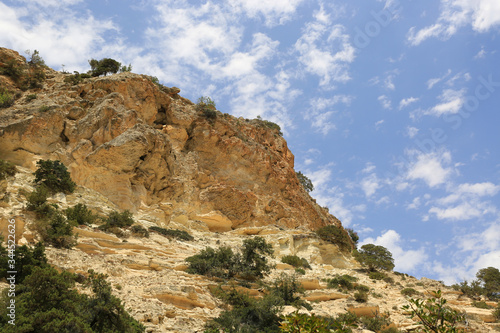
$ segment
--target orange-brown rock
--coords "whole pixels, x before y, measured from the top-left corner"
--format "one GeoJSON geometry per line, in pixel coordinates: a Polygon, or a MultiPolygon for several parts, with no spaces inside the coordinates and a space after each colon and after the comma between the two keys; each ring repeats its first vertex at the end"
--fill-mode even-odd
{"type": "MultiPolygon", "coordinates": [[[[204,224],[210,231],[225,232],[233,229],[273,225],[290,228],[304,226],[313,229],[332,223],[340,226],[340,222],[317,204],[300,185],[294,169],[294,157],[282,136],[274,129],[268,128],[263,120],[236,118],[218,111],[216,119],[207,119],[193,103],[179,96],[180,89],[157,86],[147,76],[127,73],[87,79],[76,85],[64,81],[65,75],[48,69],[50,74],[43,87],[37,91],[37,98],[28,102],[22,95],[12,107],[3,110],[0,119],[0,131],[2,138],[0,153],[3,158],[34,170],[37,159],[59,159],[68,167],[76,183],[99,192],[123,210],[154,212],[155,224],[165,226],[172,222],[180,228],[203,230],[199,223],[204,224]],[[48,111],[40,111],[42,106],[49,107],[48,111]]],[[[20,61],[22,57],[0,48],[0,63],[15,57],[20,61]]]]}

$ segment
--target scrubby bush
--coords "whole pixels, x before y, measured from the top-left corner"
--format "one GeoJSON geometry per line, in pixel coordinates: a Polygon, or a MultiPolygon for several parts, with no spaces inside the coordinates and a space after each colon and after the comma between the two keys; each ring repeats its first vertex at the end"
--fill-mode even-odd
{"type": "Polygon", "coordinates": [[[234,253],[230,247],[223,247],[225,246],[217,248],[216,250],[210,247],[206,248],[199,253],[185,259],[189,265],[187,272],[191,274],[197,274],[222,278],[232,278],[239,272],[241,263],[240,257],[234,253]]]}
{"type": "Polygon", "coordinates": [[[3,180],[9,177],[10,177],[14,176],[17,172],[17,170],[16,166],[12,163],[11,162],[0,159],[0,180],[3,180]]]}
{"type": "Polygon", "coordinates": [[[96,221],[97,217],[85,204],[80,203],[72,207],[66,208],[65,213],[66,217],[70,224],[77,225],[88,225],[92,224],[96,221]]]}
{"type": "Polygon", "coordinates": [[[493,312],[493,315],[498,323],[499,321],[500,323],[500,303],[499,301],[496,308],[493,312]]]}
{"type": "Polygon", "coordinates": [[[71,83],[72,85],[76,85],[82,82],[83,82],[84,79],[93,77],[89,74],[83,73],[78,73],[76,70],[73,75],[71,75],[67,76],[64,80],[64,82],[71,83]]]}
{"type": "Polygon", "coordinates": [[[281,305],[291,305],[297,307],[304,307],[309,310],[312,310],[312,307],[306,301],[302,300],[300,296],[304,294],[305,290],[297,279],[295,275],[288,275],[283,272],[280,276],[273,281],[269,289],[270,293],[280,300],[281,305]]]}
{"type": "Polygon", "coordinates": [[[11,59],[7,61],[6,61],[4,65],[0,70],[0,74],[5,75],[6,75],[12,78],[15,83],[19,82],[22,76],[23,72],[23,68],[17,63],[15,59],[11,59]]]}
{"type": "Polygon", "coordinates": [[[359,321],[364,328],[364,329],[369,330],[375,332],[380,332],[383,328],[387,326],[391,323],[389,319],[385,316],[381,316],[377,314],[378,315],[376,315],[372,317],[367,317],[363,316],[359,318],[359,321]]]}
{"type": "Polygon", "coordinates": [[[281,333],[328,333],[332,332],[339,333],[352,333],[352,327],[356,327],[357,317],[353,314],[348,312],[348,313],[338,315],[337,318],[329,317],[323,317],[295,312],[283,317],[280,328],[281,328],[281,333]]]}
{"type": "Polygon", "coordinates": [[[116,211],[112,211],[112,212],[108,214],[108,216],[105,221],[105,224],[98,227],[102,230],[108,230],[112,228],[122,228],[131,226],[134,222],[133,216],[131,212],[127,210],[124,211],[120,213],[116,211]]]}
{"type": "Polygon", "coordinates": [[[352,249],[352,245],[351,240],[349,236],[345,230],[334,225],[328,225],[318,229],[316,232],[319,237],[323,240],[339,246],[342,251],[349,251],[352,249]]]}
{"type": "Polygon", "coordinates": [[[402,295],[407,296],[411,296],[419,294],[419,292],[412,288],[405,288],[400,291],[402,295]]]}
{"type": "Polygon", "coordinates": [[[368,293],[363,291],[358,291],[354,293],[354,297],[356,302],[365,303],[367,302],[368,298],[368,293]]]}
{"type": "Polygon", "coordinates": [[[311,180],[300,171],[296,172],[296,175],[299,181],[299,182],[302,186],[307,192],[310,192],[314,190],[314,186],[311,180]]]}
{"type": "Polygon", "coordinates": [[[149,238],[149,233],[147,229],[140,225],[133,225],[131,229],[132,234],[136,236],[149,238]]]}
{"type": "Polygon", "coordinates": [[[27,210],[34,211],[38,218],[47,218],[51,216],[55,211],[56,206],[51,205],[47,203],[47,199],[49,194],[47,187],[42,185],[35,188],[35,190],[28,195],[27,200],[27,210]]]}
{"type": "Polygon", "coordinates": [[[306,273],[306,271],[302,268],[295,268],[295,272],[300,275],[305,275],[306,273]]]}
{"type": "Polygon", "coordinates": [[[294,267],[299,268],[311,269],[311,267],[308,262],[306,258],[301,258],[295,255],[287,255],[282,257],[281,261],[284,263],[291,265],[294,267]]]}
{"type": "Polygon", "coordinates": [[[35,99],[37,99],[37,94],[30,94],[26,96],[26,102],[30,102],[35,99]]]}
{"type": "Polygon", "coordinates": [[[219,296],[230,306],[231,310],[224,310],[218,317],[213,319],[207,323],[205,332],[219,332],[250,333],[254,332],[279,333],[280,331],[279,325],[280,321],[278,314],[281,309],[280,300],[272,294],[266,294],[263,298],[259,299],[252,298],[245,294],[239,292],[234,289],[232,289],[227,292],[223,292],[219,296]]]}
{"type": "Polygon", "coordinates": [[[195,238],[187,232],[183,230],[173,229],[165,229],[160,227],[154,226],[150,227],[149,226],[149,231],[154,232],[156,232],[164,236],[175,238],[181,240],[187,241],[191,241],[195,238]]]}
{"type": "Polygon", "coordinates": [[[56,213],[51,216],[46,229],[41,234],[44,242],[52,245],[57,248],[70,248],[76,245],[76,237],[73,233],[73,227],[66,219],[61,213],[56,213]]]}
{"type": "Polygon", "coordinates": [[[473,301],[471,305],[477,308],[488,309],[492,309],[493,307],[489,305],[484,301],[473,301]]]}
{"type": "Polygon", "coordinates": [[[496,300],[500,299],[500,272],[497,268],[493,267],[487,267],[479,270],[476,274],[477,279],[470,282],[464,281],[459,284],[452,285],[453,289],[462,291],[466,295],[471,298],[478,298],[482,295],[492,300],[496,300]]]}
{"type": "Polygon", "coordinates": [[[336,288],[341,291],[349,291],[354,289],[354,284],[358,279],[355,277],[350,276],[350,275],[345,274],[343,275],[337,275],[334,277],[328,280],[327,283],[328,288],[336,288]]]}
{"type": "Polygon", "coordinates": [[[205,248],[200,253],[185,259],[189,264],[187,271],[192,274],[198,274],[223,278],[229,278],[233,277],[237,274],[244,278],[249,279],[261,278],[271,270],[271,266],[267,260],[266,255],[271,256],[273,252],[271,245],[266,243],[262,237],[256,237],[251,239],[246,239],[243,243],[243,247],[240,252],[234,253],[230,247],[220,247],[216,250],[210,247],[205,248]]]}
{"type": "Polygon", "coordinates": [[[71,193],[75,191],[76,185],[71,179],[70,173],[68,172],[66,167],[60,161],[56,160],[55,161],[49,160],[39,160],[37,163],[37,169],[34,174],[36,179],[34,181],[37,186],[44,185],[47,189],[53,193],[62,192],[67,193],[71,193]]]}
{"type": "Polygon", "coordinates": [[[211,98],[206,96],[203,96],[198,99],[196,107],[199,111],[201,111],[204,117],[210,120],[214,120],[217,116],[216,107],[215,103],[211,98]]]}
{"type": "Polygon", "coordinates": [[[423,325],[422,332],[457,332],[457,325],[461,322],[463,322],[465,318],[463,314],[447,306],[447,300],[443,298],[440,290],[433,292],[435,296],[426,300],[414,299],[409,299],[409,304],[402,307],[404,310],[410,313],[411,318],[415,317],[419,319],[419,323],[423,325]]]}
{"type": "Polygon", "coordinates": [[[44,69],[47,66],[37,50],[32,51],[28,50],[25,52],[30,56],[30,60],[27,61],[28,69],[28,74],[26,80],[23,84],[22,88],[41,88],[43,83],[46,78],[45,74],[44,69]]]}
{"type": "Polygon", "coordinates": [[[391,253],[384,247],[382,246],[371,244],[364,244],[360,250],[355,250],[353,254],[355,259],[361,264],[366,267],[371,271],[382,270],[386,270],[391,271],[394,267],[394,260],[391,253]]]}
{"type": "Polygon", "coordinates": [[[11,106],[14,102],[14,98],[8,91],[1,87],[0,88],[0,108],[6,108],[11,106]]]}
{"type": "Polygon", "coordinates": [[[270,128],[271,130],[276,131],[281,137],[283,134],[281,131],[281,127],[277,124],[273,122],[266,120],[263,119],[259,116],[257,116],[257,119],[259,126],[264,127],[270,128]]]}
{"type": "Polygon", "coordinates": [[[373,280],[383,280],[388,277],[385,273],[377,271],[369,271],[368,273],[368,277],[373,280]]]}

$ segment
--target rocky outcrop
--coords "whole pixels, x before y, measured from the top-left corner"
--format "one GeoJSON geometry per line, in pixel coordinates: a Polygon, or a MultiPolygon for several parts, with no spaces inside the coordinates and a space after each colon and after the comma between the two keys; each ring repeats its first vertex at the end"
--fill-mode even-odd
{"type": "MultiPolygon", "coordinates": [[[[209,119],[191,102],[177,95],[181,89],[163,87],[152,82],[147,76],[127,73],[88,79],[77,85],[64,82],[67,75],[47,69],[43,88],[36,90],[36,98],[29,101],[22,94],[11,108],[2,110],[0,117],[0,154],[3,158],[33,170],[37,159],[59,159],[67,166],[77,184],[97,191],[115,203],[119,208],[154,216],[152,223],[164,226],[173,223],[182,228],[206,228],[213,231],[228,231],[236,228],[272,225],[288,228],[306,227],[311,230],[332,223],[340,225],[340,221],[316,204],[300,184],[294,172],[294,158],[282,136],[261,120],[238,119],[218,111],[216,119],[209,119]]],[[[13,59],[12,51],[0,48],[0,59],[13,59]]],[[[9,77],[1,76],[3,81],[9,81],[9,77]]],[[[17,61],[24,59],[17,54],[17,61]]]]}

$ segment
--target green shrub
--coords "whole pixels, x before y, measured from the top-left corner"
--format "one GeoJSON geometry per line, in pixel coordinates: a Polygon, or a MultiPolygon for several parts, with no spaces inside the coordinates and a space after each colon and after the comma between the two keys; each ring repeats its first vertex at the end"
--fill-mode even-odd
{"type": "Polygon", "coordinates": [[[127,67],[126,65],[121,66],[120,71],[121,73],[126,72],[131,72],[132,70],[132,66],[130,63],[127,67]]]}
{"type": "Polygon", "coordinates": [[[493,311],[493,315],[498,323],[499,321],[500,323],[500,301],[497,305],[496,309],[493,311]]]}
{"type": "Polygon", "coordinates": [[[294,267],[298,268],[311,269],[311,267],[308,262],[306,258],[301,258],[295,255],[287,255],[282,257],[281,261],[284,263],[291,265],[294,267]]]}
{"type": "Polygon", "coordinates": [[[487,302],[481,301],[473,301],[472,304],[472,306],[479,308],[486,309],[491,309],[494,308],[486,303],[487,302]]]}
{"type": "Polygon", "coordinates": [[[375,315],[377,316],[371,317],[367,317],[363,316],[359,318],[360,323],[364,326],[365,329],[375,332],[380,332],[383,327],[387,326],[391,323],[389,319],[383,316],[375,315]]]}
{"type": "Polygon", "coordinates": [[[5,75],[6,75],[12,78],[16,83],[19,82],[22,76],[23,72],[23,68],[17,63],[15,59],[11,59],[7,61],[2,69],[1,67],[0,74],[5,75]]]}
{"type": "Polygon", "coordinates": [[[102,230],[108,230],[112,228],[122,228],[131,226],[134,222],[133,216],[131,212],[127,210],[124,211],[120,213],[116,211],[112,211],[112,212],[108,214],[108,216],[105,221],[105,224],[99,227],[102,230]]]}
{"type": "Polygon", "coordinates": [[[281,127],[277,124],[273,122],[266,120],[263,119],[259,116],[257,116],[257,119],[259,126],[264,127],[266,127],[272,130],[277,132],[281,137],[283,134],[281,131],[281,127]]]}
{"type": "Polygon", "coordinates": [[[307,192],[310,192],[314,190],[314,186],[311,180],[300,171],[296,172],[296,175],[299,181],[299,182],[302,186],[307,192]]]}
{"type": "Polygon", "coordinates": [[[375,271],[380,269],[385,270],[392,270],[394,267],[394,260],[392,257],[392,255],[385,247],[372,244],[364,244],[360,250],[355,250],[353,254],[355,259],[361,264],[366,267],[371,271],[375,271]]]}
{"type": "Polygon", "coordinates": [[[198,99],[196,107],[199,111],[201,111],[204,117],[210,120],[214,120],[217,116],[216,107],[215,102],[209,97],[203,96],[198,99]]]}
{"type": "Polygon", "coordinates": [[[9,177],[10,177],[14,176],[17,172],[17,170],[16,166],[12,163],[11,162],[0,159],[0,180],[3,180],[9,177]]]}
{"type": "Polygon", "coordinates": [[[97,215],[93,214],[91,210],[84,204],[80,203],[72,207],[70,207],[65,210],[65,214],[70,224],[77,225],[89,225],[94,223],[97,219],[97,215]]]}
{"type": "Polygon", "coordinates": [[[76,237],[73,233],[73,227],[66,219],[63,215],[59,213],[54,213],[51,217],[48,224],[48,228],[42,233],[42,237],[46,243],[50,244],[57,248],[71,248],[76,245],[76,237]]]}
{"type": "Polygon", "coordinates": [[[70,193],[74,192],[76,185],[71,179],[70,174],[65,166],[58,160],[54,161],[50,160],[39,160],[37,163],[37,169],[34,174],[36,179],[34,181],[37,186],[43,185],[46,186],[48,190],[54,193],[61,192],[70,193]]]}
{"type": "Polygon", "coordinates": [[[345,274],[343,275],[337,275],[331,279],[330,278],[327,282],[327,287],[330,288],[336,288],[341,291],[347,291],[352,290],[355,288],[353,282],[356,282],[358,279],[355,277],[350,276],[350,275],[345,274]]]}
{"type": "Polygon", "coordinates": [[[76,70],[73,75],[71,75],[67,76],[64,80],[64,82],[71,83],[72,85],[76,85],[84,81],[84,79],[93,77],[89,74],[83,73],[78,73],[76,70]]]}
{"type": "Polygon", "coordinates": [[[363,292],[369,292],[370,288],[368,286],[364,285],[356,285],[354,288],[355,290],[363,292]]]}
{"type": "Polygon", "coordinates": [[[135,235],[140,237],[144,237],[148,238],[149,237],[149,233],[147,229],[146,229],[140,225],[133,225],[131,229],[131,232],[135,235]]]}
{"type": "Polygon", "coordinates": [[[164,236],[175,238],[181,240],[187,241],[191,241],[195,238],[192,236],[187,232],[182,230],[174,229],[165,229],[160,227],[154,226],[153,227],[149,227],[149,231],[156,232],[164,236]]]}
{"type": "Polygon", "coordinates": [[[281,327],[280,333],[300,333],[304,332],[323,333],[328,333],[333,331],[330,328],[331,324],[330,321],[325,318],[315,316],[314,314],[310,315],[303,313],[294,312],[282,318],[280,329],[281,327]]]}
{"type": "Polygon", "coordinates": [[[368,298],[368,293],[364,291],[358,291],[354,293],[354,297],[356,302],[365,303],[367,302],[368,298]]]}
{"type": "Polygon", "coordinates": [[[235,255],[230,247],[220,247],[216,250],[210,247],[207,247],[199,253],[193,256],[186,258],[185,261],[190,265],[186,271],[191,274],[198,274],[212,277],[227,278],[232,278],[240,271],[241,260],[239,256],[235,255]]]}
{"type": "Polygon", "coordinates": [[[14,97],[6,90],[0,87],[0,108],[6,108],[11,106],[14,102],[14,97]]]}
{"type": "Polygon", "coordinates": [[[47,105],[43,105],[39,107],[38,111],[43,113],[46,112],[50,111],[52,108],[52,107],[47,105]]]}
{"type": "Polygon", "coordinates": [[[345,230],[334,225],[328,225],[318,229],[316,232],[319,237],[323,240],[339,246],[342,251],[348,251],[352,250],[352,245],[351,240],[349,236],[345,230]]]}
{"type": "Polygon", "coordinates": [[[26,96],[26,102],[29,102],[35,99],[37,99],[37,94],[30,94],[26,96]]]}
{"type": "Polygon", "coordinates": [[[280,276],[273,281],[271,286],[269,289],[269,293],[270,293],[280,300],[280,305],[291,305],[297,307],[304,307],[309,310],[312,310],[312,307],[306,301],[302,300],[300,296],[304,294],[305,290],[297,279],[295,275],[288,275],[283,272],[280,276]]]}
{"type": "Polygon", "coordinates": [[[185,259],[189,264],[187,272],[193,274],[198,274],[223,278],[229,278],[233,277],[237,274],[246,279],[252,279],[261,278],[271,270],[271,266],[267,260],[266,255],[273,255],[272,246],[266,243],[262,236],[244,240],[242,250],[238,253],[234,253],[230,247],[221,247],[216,250],[210,247],[205,248],[200,253],[185,259]]]}
{"type": "Polygon", "coordinates": [[[37,186],[35,190],[28,195],[27,200],[27,209],[35,212],[38,218],[43,218],[50,217],[56,211],[54,206],[47,203],[47,199],[49,194],[49,191],[46,186],[37,186]]]}
{"type": "Polygon", "coordinates": [[[262,278],[264,275],[269,273],[272,267],[268,262],[266,256],[273,256],[273,252],[272,245],[267,243],[264,238],[256,236],[258,237],[243,240],[243,247],[241,252],[242,268],[241,274],[250,278],[262,278]]]}
{"type": "Polygon", "coordinates": [[[409,299],[409,304],[404,306],[403,305],[403,310],[408,311],[411,318],[415,317],[419,319],[419,324],[423,325],[423,332],[457,332],[457,324],[464,321],[464,315],[446,305],[447,301],[446,299],[442,298],[442,294],[440,290],[434,292],[435,297],[432,297],[426,300],[414,299],[409,299]]]}
{"type": "Polygon", "coordinates": [[[347,231],[351,239],[355,245],[356,247],[359,240],[359,236],[358,236],[357,232],[356,232],[351,228],[346,228],[345,230],[347,231]]]}
{"type": "Polygon", "coordinates": [[[295,268],[295,271],[297,274],[304,275],[306,274],[306,271],[302,268],[295,268]]]}
{"type": "Polygon", "coordinates": [[[392,284],[394,283],[394,279],[392,278],[393,277],[387,276],[383,278],[383,281],[388,283],[392,284]]]}
{"type": "Polygon", "coordinates": [[[409,296],[418,295],[419,293],[419,292],[412,288],[405,288],[401,290],[401,294],[405,296],[409,296]]]}
{"type": "Polygon", "coordinates": [[[368,272],[368,277],[373,280],[383,280],[388,276],[385,273],[376,271],[372,271],[374,272],[368,272]]]}

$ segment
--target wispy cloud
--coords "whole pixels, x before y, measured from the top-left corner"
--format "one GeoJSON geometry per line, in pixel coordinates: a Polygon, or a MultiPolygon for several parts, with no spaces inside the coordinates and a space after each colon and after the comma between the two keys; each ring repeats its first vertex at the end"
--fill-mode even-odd
{"type": "Polygon", "coordinates": [[[419,98],[411,97],[403,99],[402,99],[399,104],[399,108],[400,110],[414,103],[419,101],[419,98]]]}
{"type": "Polygon", "coordinates": [[[304,115],[304,119],[311,121],[311,126],[324,135],[337,128],[336,124],[332,120],[333,115],[338,112],[338,104],[342,104],[346,106],[350,105],[352,98],[351,96],[343,95],[337,95],[331,98],[315,98],[310,101],[311,106],[308,110],[308,112],[304,115]]]}
{"type": "Polygon", "coordinates": [[[445,40],[451,37],[461,28],[467,25],[471,25],[472,29],[480,33],[485,32],[496,26],[500,25],[500,2],[493,0],[479,0],[475,1],[453,0],[441,0],[441,13],[436,23],[421,29],[413,27],[409,30],[407,37],[410,44],[415,46],[420,44],[427,39],[433,37],[445,40]]]}
{"type": "Polygon", "coordinates": [[[435,116],[438,117],[448,114],[453,114],[458,113],[465,103],[465,99],[466,89],[455,90],[451,89],[445,89],[442,93],[438,98],[440,102],[434,106],[426,110],[421,111],[422,114],[435,116]]]}
{"type": "Polygon", "coordinates": [[[350,43],[350,37],[345,31],[345,27],[339,24],[333,24],[331,19],[323,8],[315,13],[315,20],[306,24],[305,28],[302,35],[295,44],[295,50],[298,54],[298,58],[305,71],[320,77],[320,86],[327,87],[336,82],[345,82],[350,80],[349,69],[349,64],[355,60],[355,49],[350,43]]]}
{"type": "Polygon", "coordinates": [[[378,100],[381,104],[384,109],[388,109],[388,110],[392,109],[392,103],[388,96],[384,95],[382,95],[378,97],[378,100]]]}

